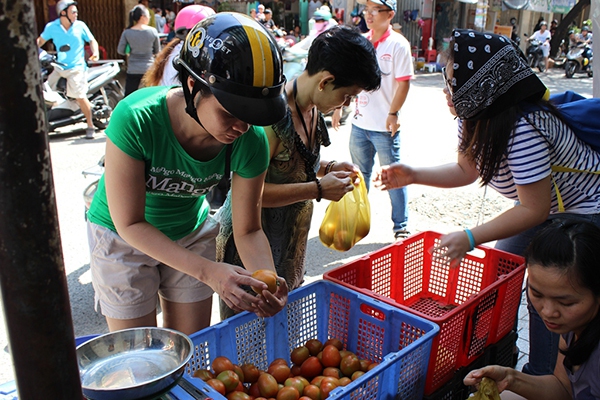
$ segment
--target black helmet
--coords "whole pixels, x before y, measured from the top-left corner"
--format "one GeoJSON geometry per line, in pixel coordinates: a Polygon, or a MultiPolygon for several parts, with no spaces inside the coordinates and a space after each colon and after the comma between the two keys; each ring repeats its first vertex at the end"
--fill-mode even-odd
{"type": "MultiPolygon", "coordinates": [[[[249,16],[232,12],[221,12],[206,18],[195,25],[188,34],[179,56],[174,62],[182,77],[184,93],[188,93],[184,78],[189,75],[196,81],[192,100],[197,92],[196,85],[201,84],[207,86],[219,102],[227,111],[240,120],[254,125],[265,126],[276,123],[285,116],[287,101],[284,91],[285,81],[282,69],[283,63],[278,47],[272,35],[259,23],[249,16]]],[[[188,98],[188,109],[191,104],[188,98]]]]}

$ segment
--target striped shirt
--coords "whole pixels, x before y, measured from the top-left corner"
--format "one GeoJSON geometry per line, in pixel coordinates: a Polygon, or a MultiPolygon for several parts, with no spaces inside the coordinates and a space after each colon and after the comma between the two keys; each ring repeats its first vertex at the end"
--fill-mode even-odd
{"type": "MultiPolygon", "coordinates": [[[[577,214],[595,214],[600,212],[600,175],[580,172],[551,172],[552,166],[570,167],[574,169],[596,171],[600,170],[600,155],[577,137],[570,128],[549,112],[536,111],[519,120],[513,132],[505,155],[502,159],[500,167],[490,183],[491,187],[509,199],[518,200],[516,185],[524,185],[537,182],[552,174],[557,185],[564,204],[565,212],[577,214]]],[[[551,192],[551,213],[558,213],[557,197],[552,183],[548,188],[551,192]]],[[[462,136],[462,123],[459,122],[459,136],[462,136]]]]}

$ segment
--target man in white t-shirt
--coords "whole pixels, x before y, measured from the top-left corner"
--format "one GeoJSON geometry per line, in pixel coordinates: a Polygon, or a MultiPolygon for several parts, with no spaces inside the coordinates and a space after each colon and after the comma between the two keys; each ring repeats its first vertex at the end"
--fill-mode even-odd
{"type": "Polygon", "coordinates": [[[546,72],[550,66],[549,63],[549,56],[551,35],[549,30],[547,28],[547,21],[540,21],[540,29],[532,34],[528,40],[530,41],[535,39],[541,43],[541,47],[546,67],[546,72]]]}
{"type": "MultiPolygon", "coordinates": [[[[368,188],[371,178],[375,155],[377,152],[380,165],[386,165],[400,161],[399,113],[406,99],[414,73],[410,44],[406,38],[392,29],[391,23],[396,11],[396,0],[357,0],[366,6],[363,11],[368,29],[366,35],[375,47],[379,66],[382,72],[381,88],[373,92],[361,92],[357,98],[350,139],[350,151],[352,160],[361,170],[368,188]]],[[[391,202],[393,227],[395,239],[403,239],[410,234],[407,228],[408,216],[407,188],[388,190],[391,202]]],[[[334,129],[339,125],[340,112],[338,108],[332,119],[334,129]]]]}

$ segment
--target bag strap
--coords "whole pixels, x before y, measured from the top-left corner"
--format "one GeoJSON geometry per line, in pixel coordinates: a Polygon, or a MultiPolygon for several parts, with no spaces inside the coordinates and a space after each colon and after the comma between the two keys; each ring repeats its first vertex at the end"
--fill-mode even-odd
{"type": "MultiPolygon", "coordinates": [[[[551,166],[551,171],[554,172],[587,173],[600,175],[600,170],[596,171],[586,170],[582,170],[568,167],[558,166],[551,166]]],[[[559,190],[558,185],[553,175],[551,175],[553,185],[556,195],[557,199],[557,203],[559,212],[565,212],[564,204],[559,190]]],[[[548,139],[532,121],[526,114],[522,114],[527,121],[542,137],[546,141],[549,146],[553,146],[548,139]]]]}

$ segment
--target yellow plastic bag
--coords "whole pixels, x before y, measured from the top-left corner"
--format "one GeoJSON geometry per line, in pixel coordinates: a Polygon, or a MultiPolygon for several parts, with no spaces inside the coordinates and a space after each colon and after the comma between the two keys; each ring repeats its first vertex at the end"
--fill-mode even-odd
{"type": "Polygon", "coordinates": [[[319,230],[320,240],[326,247],[340,251],[347,251],[368,234],[370,230],[370,206],[366,187],[363,176],[359,172],[359,177],[360,181],[353,191],[347,193],[337,202],[331,202],[328,206],[319,230]]]}

